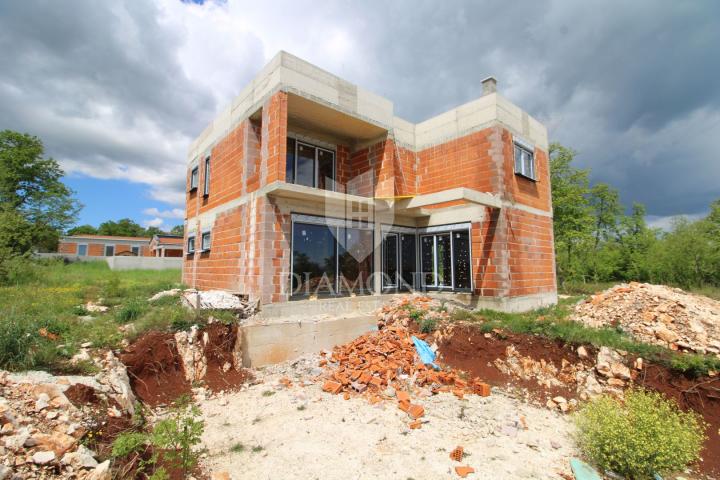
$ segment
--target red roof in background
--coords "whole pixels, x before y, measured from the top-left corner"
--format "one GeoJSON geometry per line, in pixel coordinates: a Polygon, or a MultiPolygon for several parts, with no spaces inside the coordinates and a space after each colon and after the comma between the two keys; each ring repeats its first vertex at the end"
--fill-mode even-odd
{"type": "Polygon", "coordinates": [[[164,244],[179,245],[183,246],[184,242],[184,241],[183,237],[172,237],[158,236],[158,243],[162,245],[164,244]]]}

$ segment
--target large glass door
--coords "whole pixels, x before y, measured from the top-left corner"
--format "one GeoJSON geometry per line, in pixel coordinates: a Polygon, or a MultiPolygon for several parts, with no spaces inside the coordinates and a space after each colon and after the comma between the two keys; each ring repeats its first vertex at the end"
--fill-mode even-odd
{"type": "Polygon", "coordinates": [[[398,234],[394,233],[389,233],[384,236],[382,247],[383,271],[383,288],[389,289],[398,287],[398,234]]]}
{"type": "Polygon", "coordinates": [[[428,289],[449,290],[471,290],[470,246],[468,230],[457,230],[453,231],[421,235],[420,240],[421,279],[423,287],[428,289]]]}

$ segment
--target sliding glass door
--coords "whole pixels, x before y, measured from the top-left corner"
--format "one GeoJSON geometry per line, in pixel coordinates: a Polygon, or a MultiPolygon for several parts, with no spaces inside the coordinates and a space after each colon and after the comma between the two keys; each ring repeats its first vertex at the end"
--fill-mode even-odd
{"type": "Polygon", "coordinates": [[[427,289],[450,290],[470,290],[470,253],[469,234],[468,229],[454,231],[422,234],[420,238],[421,254],[421,277],[423,287],[427,289]]]}
{"type": "Polygon", "coordinates": [[[293,221],[292,248],[291,295],[295,297],[306,297],[313,296],[361,294],[370,292],[373,268],[373,229],[365,224],[360,225],[338,219],[300,215],[305,221],[293,221]]]}

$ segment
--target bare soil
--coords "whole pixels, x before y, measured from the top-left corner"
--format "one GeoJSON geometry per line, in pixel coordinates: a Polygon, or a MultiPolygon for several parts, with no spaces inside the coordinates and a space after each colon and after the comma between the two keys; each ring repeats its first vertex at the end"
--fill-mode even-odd
{"type": "Polygon", "coordinates": [[[242,369],[236,370],[233,366],[226,371],[222,370],[228,364],[233,365],[233,350],[237,337],[238,325],[227,325],[216,322],[202,329],[202,333],[207,333],[209,339],[204,351],[207,361],[207,371],[204,379],[205,385],[212,392],[235,390],[241,385],[254,377],[250,370],[242,369]]]}
{"type": "Polygon", "coordinates": [[[162,404],[169,404],[184,394],[190,394],[192,385],[185,378],[181,360],[178,354],[173,334],[154,331],[151,331],[142,336],[120,355],[121,361],[126,365],[132,388],[139,399],[151,406],[156,406],[162,404]]]}
{"type": "MultiPolygon", "coordinates": [[[[485,334],[476,327],[468,325],[454,328],[451,336],[443,340],[439,345],[440,359],[449,366],[467,372],[470,377],[478,377],[493,386],[505,388],[521,388],[527,391],[531,398],[541,403],[556,396],[562,396],[569,400],[577,397],[576,388],[570,385],[548,388],[533,380],[526,380],[508,375],[497,368],[493,363],[498,358],[504,359],[507,346],[513,346],[521,355],[530,357],[538,361],[542,359],[560,368],[564,359],[574,363],[593,364],[592,360],[580,358],[573,346],[539,336],[515,334],[506,332],[485,334]]],[[[590,354],[590,358],[594,358],[594,347],[587,347],[590,354]]]]}
{"type": "MultiPolygon", "coordinates": [[[[591,360],[582,359],[577,355],[576,346],[538,336],[508,333],[485,335],[475,325],[455,328],[452,335],[439,345],[440,358],[449,366],[465,371],[471,376],[478,376],[491,385],[503,388],[521,387],[529,392],[531,397],[541,402],[558,395],[569,399],[578,397],[574,386],[554,388],[549,389],[531,380],[524,380],[504,374],[492,363],[498,358],[504,358],[506,346],[512,345],[523,355],[539,360],[544,359],[559,367],[563,359],[591,364],[591,360]]],[[[720,377],[690,378],[661,365],[651,364],[646,361],[643,373],[635,380],[636,384],[659,392],[676,401],[681,408],[698,412],[708,424],[707,438],[702,454],[703,460],[697,467],[698,473],[715,478],[720,477],[720,377]]],[[[585,346],[591,359],[595,358],[595,349],[591,346],[585,346]]]]}

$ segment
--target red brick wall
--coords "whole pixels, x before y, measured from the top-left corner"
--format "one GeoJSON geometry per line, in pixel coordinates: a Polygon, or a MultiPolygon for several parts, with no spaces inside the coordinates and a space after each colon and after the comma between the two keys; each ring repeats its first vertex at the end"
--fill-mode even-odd
{"type": "Polygon", "coordinates": [[[77,254],[77,245],[79,245],[75,242],[68,242],[60,241],[58,247],[58,253],[69,254],[73,255],[77,254]]]}
{"type": "Polygon", "coordinates": [[[90,243],[88,246],[88,256],[104,256],[105,246],[104,244],[94,243],[90,243]]]}
{"type": "MultiPolygon", "coordinates": [[[[196,254],[184,257],[183,282],[201,289],[224,289],[248,295],[252,299],[260,296],[263,303],[283,300],[289,286],[290,242],[290,217],[280,215],[270,199],[261,197],[217,215],[212,226],[212,243],[210,252],[199,253],[202,230],[209,226],[199,223],[187,227],[196,231],[196,254]]],[[[284,181],[287,127],[287,94],[279,91],[264,104],[261,121],[245,120],[211,149],[210,195],[198,201],[194,194],[188,194],[187,217],[192,217],[247,194],[275,181],[284,181]],[[198,209],[192,203],[201,203],[198,209]]],[[[204,179],[201,162],[200,186],[204,179]]]]}
{"type": "MultiPolygon", "coordinates": [[[[475,293],[482,296],[518,296],[555,291],[551,218],[511,207],[519,204],[545,211],[550,211],[550,191],[547,153],[536,148],[535,155],[538,180],[534,182],[514,174],[512,134],[506,129],[497,125],[416,153],[395,145],[391,138],[354,151],[347,145],[337,145],[336,157],[338,190],[357,195],[370,196],[393,196],[432,193],[457,187],[465,187],[498,195],[507,202],[502,210],[487,208],[483,217],[472,219],[472,271],[475,293]]],[[[281,214],[270,198],[261,197],[216,215],[212,229],[212,247],[210,252],[184,258],[183,282],[204,289],[218,288],[242,293],[266,303],[287,300],[289,285],[291,225],[289,216],[281,214]]],[[[187,216],[194,217],[285,177],[287,122],[287,95],[279,91],[264,104],[261,118],[240,123],[211,149],[212,166],[209,197],[202,198],[204,171],[201,157],[198,193],[187,193],[187,216]]],[[[197,251],[204,226],[198,222],[187,229],[197,231],[197,251]]],[[[463,200],[434,206],[440,208],[463,205],[463,200]]]]}

